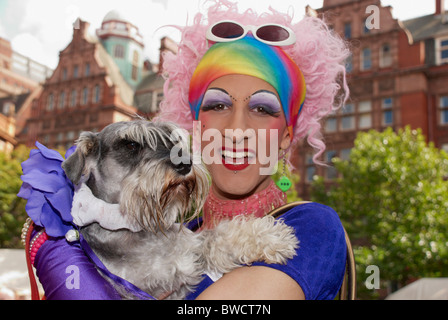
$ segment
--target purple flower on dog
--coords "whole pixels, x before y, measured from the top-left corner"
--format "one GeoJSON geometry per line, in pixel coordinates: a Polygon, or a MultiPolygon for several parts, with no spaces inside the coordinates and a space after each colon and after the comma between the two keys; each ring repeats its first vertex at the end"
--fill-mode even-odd
{"type": "MultiPolygon", "coordinates": [[[[31,150],[29,159],[22,163],[23,176],[21,177],[23,184],[17,196],[27,199],[26,211],[35,224],[45,228],[48,235],[52,237],[63,237],[71,229],[73,229],[71,211],[74,189],[72,182],[66,176],[64,171],[61,166],[64,159],[58,152],[47,148],[38,142],[36,142],[37,149],[31,150]]],[[[65,156],[68,158],[74,151],[76,147],[72,147],[67,152],[65,156]]]]}

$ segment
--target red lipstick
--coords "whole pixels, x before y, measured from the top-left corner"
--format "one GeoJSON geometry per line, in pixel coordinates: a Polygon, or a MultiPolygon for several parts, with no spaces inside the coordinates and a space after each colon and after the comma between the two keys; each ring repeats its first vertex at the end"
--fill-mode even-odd
{"type": "Polygon", "coordinates": [[[246,169],[250,165],[249,160],[255,157],[255,152],[249,149],[230,149],[222,148],[223,165],[229,170],[234,171],[240,171],[246,169]]]}

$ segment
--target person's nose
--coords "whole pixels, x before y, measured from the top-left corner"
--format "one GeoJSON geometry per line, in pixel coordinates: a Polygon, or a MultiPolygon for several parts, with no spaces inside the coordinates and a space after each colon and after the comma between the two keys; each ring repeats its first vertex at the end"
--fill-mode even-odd
{"type": "Polygon", "coordinates": [[[243,143],[245,139],[249,139],[253,134],[252,130],[249,125],[248,115],[246,111],[246,106],[235,105],[231,115],[228,119],[228,122],[224,129],[222,133],[225,138],[226,142],[230,142],[235,145],[243,143]]]}

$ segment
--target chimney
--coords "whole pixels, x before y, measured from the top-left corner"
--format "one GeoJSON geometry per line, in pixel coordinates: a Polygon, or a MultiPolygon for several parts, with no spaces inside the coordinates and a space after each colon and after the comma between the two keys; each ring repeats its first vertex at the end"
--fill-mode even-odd
{"type": "Polygon", "coordinates": [[[80,18],[76,18],[78,19],[73,23],[73,28],[74,38],[78,38],[77,39],[81,38],[85,38],[87,35],[88,30],[90,25],[90,23],[82,20],[80,18]]]}
{"type": "Polygon", "coordinates": [[[435,15],[437,15],[444,14],[445,10],[444,0],[436,0],[436,8],[435,15]]]}

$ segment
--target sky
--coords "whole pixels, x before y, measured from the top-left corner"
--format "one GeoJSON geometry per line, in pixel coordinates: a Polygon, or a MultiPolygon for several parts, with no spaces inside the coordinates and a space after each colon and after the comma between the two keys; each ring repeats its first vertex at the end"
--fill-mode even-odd
{"type": "MultiPolygon", "coordinates": [[[[138,27],[144,39],[146,58],[153,62],[158,62],[158,52],[161,37],[168,36],[178,42],[180,33],[173,28],[158,28],[164,25],[184,25],[192,20],[195,13],[203,10],[203,0],[0,0],[0,36],[11,41],[14,50],[52,68],[57,67],[59,51],[63,50],[72,39],[73,25],[77,18],[90,22],[89,33],[93,35],[107,13],[112,10],[116,10],[138,27]]],[[[304,16],[306,4],[316,8],[321,8],[324,0],[238,0],[240,11],[251,7],[257,12],[265,12],[270,5],[278,11],[285,12],[293,8],[295,20],[299,20],[304,16]]],[[[402,20],[408,19],[433,13],[435,9],[435,0],[382,0],[382,6],[391,5],[393,8],[393,17],[402,20]]]]}

